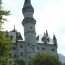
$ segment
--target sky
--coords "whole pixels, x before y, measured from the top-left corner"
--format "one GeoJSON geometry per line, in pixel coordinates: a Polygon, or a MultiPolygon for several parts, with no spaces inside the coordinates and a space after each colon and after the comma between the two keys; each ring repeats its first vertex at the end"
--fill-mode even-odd
{"type": "MultiPolygon", "coordinates": [[[[34,8],[34,17],[36,20],[36,31],[37,35],[42,34],[44,34],[45,31],[48,30],[49,35],[52,39],[53,38],[53,34],[55,34],[57,39],[58,47],[58,53],[60,53],[64,55],[65,57],[65,0],[31,0],[32,5],[34,8]]],[[[22,23],[23,18],[24,18],[22,13],[23,3],[24,5],[24,0],[1,0],[3,1],[3,5],[4,9],[9,10],[10,10],[11,15],[3,18],[7,18],[8,20],[8,22],[5,22],[4,26],[3,24],[4,30],[6,30],[10,31],[14,28],[14,24],[16,28],[19,32],[21,32],[22,37],[24,35],[24,31],[22,23]]]]}

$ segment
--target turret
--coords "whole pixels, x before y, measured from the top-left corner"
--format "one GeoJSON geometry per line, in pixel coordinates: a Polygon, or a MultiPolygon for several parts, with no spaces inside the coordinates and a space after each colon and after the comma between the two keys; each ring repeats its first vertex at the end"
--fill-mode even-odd
{"type": "Polygon", "coordinates": [[[48,38],[48,31],[46,29],[46,35],[48,38]]]}
{"type": "Polygon", "coordinates": [[[53,35],[53,39],[54,45],[57,45],[57,40],[55,36],[56,35],[53,35]]]}

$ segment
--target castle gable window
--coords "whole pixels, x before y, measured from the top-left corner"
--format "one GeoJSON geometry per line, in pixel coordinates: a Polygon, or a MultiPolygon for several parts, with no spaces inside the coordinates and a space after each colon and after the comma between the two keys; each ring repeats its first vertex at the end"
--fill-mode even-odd
{"type": "Polygon", "coordinates": [[[10,39],[13,40],[13,36],[11,34],[10,39]]]}

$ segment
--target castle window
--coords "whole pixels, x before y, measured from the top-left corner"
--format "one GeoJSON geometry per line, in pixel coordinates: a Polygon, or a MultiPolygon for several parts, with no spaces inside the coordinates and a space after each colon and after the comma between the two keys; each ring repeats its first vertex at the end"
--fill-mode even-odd
{"type": "Polygon", "coordinates": [[[10,39],[13,40],[13,36],[11,34],[10,39]]]}
{"type": "Polygon", "coordinates": [[[36,48],[39,50],[39,47],[36,48]]]}
{"type": "Polygon", "coordinates": [[[28,43],[28,46],[30,46],[30,43],[28,43]]]}
{"type": "Polygon", "coordinates": [[[23,52],[21,52],[21,56],[23,56],[23,52]]]}
{"type": "Polygon", "coordinates": [[[51,50],[54,51],[54,49],[51,50]]]}
{"type": "Polygon", "coordinates": [[[23,48],[23,45],[21,43],[20,48],[23,48]]]}
{"type": "Polygon", "coordinates": [[[32,48],[33,50],[35,49],[33,48],[32,48]]]}
{"type": "Polygon", "coordinates": [[[13,47],[13,50],[16,50],[16,47],[13,47]]]}
{"type": "Polygon", "coordinates": [[[14,55],[15,59],[17,56],[15,53],[14,55]]]}
{"type": "Polygon", "coordinates": [[[29,59],[32,59],[30,57],[29,55],[29,59]]]}
{"type": "Polygon", "coordinates": [[[32,30],[32,25],[31,28],[32,30]]]}
{"type": "Polygon", "coordinates": [[[42,48],[42,50],[45,50],[45,48],[42,48]]]}

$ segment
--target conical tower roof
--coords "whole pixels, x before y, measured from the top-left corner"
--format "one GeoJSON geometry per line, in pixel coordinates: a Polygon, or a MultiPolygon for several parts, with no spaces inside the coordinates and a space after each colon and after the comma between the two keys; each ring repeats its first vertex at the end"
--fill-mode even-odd
{"type": "Polygon", "coordinates": [[[31,0],[25,0],[24,5],[22,10],[23,14],[27,11],[35,12],[34,11],[34,9],[31,4],[31,0]]]}

